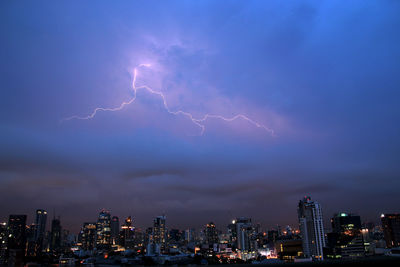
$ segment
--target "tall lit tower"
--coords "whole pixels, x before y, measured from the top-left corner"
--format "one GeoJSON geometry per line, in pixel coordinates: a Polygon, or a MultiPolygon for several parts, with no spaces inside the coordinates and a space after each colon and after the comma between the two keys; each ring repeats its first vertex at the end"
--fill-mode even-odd
{"type": "Polygon", "coordinates": [[[37,246],[39,253],[42,249],[45,233],[47,217],[47,211],[46,211],[42,209],[37,209],[36,212],[34,234],[34,240],[37,245],[37,246]]]}
{"type": "Polygon", "coordinates": [[[125,219],[125,223],[122,225],[121,230],[121,245],[122,245],[126,248],[124,249],[133,248],[134,246],[134,241],[135,229],[133,225],[133,220],[131,216],[129,216],[125,219]]]}
{"type": "Polygon", "coordinates": [[[97,225],[96,230],[97,228],[97,237],[96,242],[98,247],[102,248],[102,247],[106,248],[111,245],[111,216],[109,212],[105,210],[102,210],[99,214],[97,225]]]}
{"type": "Polygon", "coordinates": [[[300,232],[302,239],[303,252],[305,257],[312,257],[319,260],[323,260],[323,248],[325,245],[325,238],[324,233],[322,211],[321,206],[317,201],[312,201],[310,197],[307,196],[303,198],[304,199],[299,201],[298,208],[298,215],[300,228],[300,232]]]}
{"type": "Polygon", "coordinates": [[[218,243],[218,232],[217,232],[215,224],[213,222],[209,222],[211,223],[206,224],[204,232],[205,232],[205,236],[206,240],[205,240],[208,245],[212,245],[216,243],[218,243]]]}
{"type": "Polygon", "coordinates": [[[91,251],[95,248],[96,234],[96,227],[97,229],[96,223],[85,222],[83,225],[81,233],[82,248],[85,250],[91,251]]]}
{"type": "Polygon", "coordinates": [[[165,251],[166,249],[166,218],[163,214],[163,216],[159,216],[154,219],[153,236],[153,242],[160,245],[161,251],[165,251]]]}

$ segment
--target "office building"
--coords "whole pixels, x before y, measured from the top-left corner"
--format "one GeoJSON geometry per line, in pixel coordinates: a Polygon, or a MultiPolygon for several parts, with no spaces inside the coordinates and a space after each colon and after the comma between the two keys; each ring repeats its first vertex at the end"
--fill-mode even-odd
{"type": "Polygon", "coordinates": [[[125,219],[125,221],[121,228],[120,241],[121,245],[126,249],[133,248],[135,244],[135,229],[133,225],[133,220],[130,215],[125,219]]]}
{"type": "Polygon", "coordinates": [[[91,251],[95,248],[96,242],[96,233],[97,235],[96,227],[97,229],[96,223],[94,223],[86,222],[85,224],[84,222],[81,232],[81,239],[82,247],[84,250],[91,251]]]}
{"type": "Polygon", "coordinates": [[[323,248],[325,245],[325,239],[323,223],[323,219],[321,206],[317,201],[312,201],[310,197],[306,196],[301,200],[299,201],[298,208],[298,215],[300,230],[300,234],[302,239],[303,255],[308,258],[311,257],[317,260],[323,260],[323,248]]]}
{"type": "Polygon", "coordinates": [[[46,228],[47,216],[47,211],[46,211],[42,209],[37,209],[36,212],[34,227],[34,241],[36,245],[36,253],[38,253],[42,251],[46,228]]]}
{"type": "Polygon", "coordinates": [[[211,223],[206,224],[204,232],[205,234],[205,243],[211,245],[218,243],[218,232],[217,232],[215,224],[213,222],[209,222],[211,223]]]}
{"type": "Polygon", "coordinates": [[[62,229],[61,225],[60,218],[53,218],[51,225],[50,240],[50,250],[52,251],[56,251],[60,250],[61,246],[62,233],[62,229]]]}
{"type": "Polygon", "coordinates": [[[109,212],[104,210],[102,210],[99,214],[96,230],[97,230],[96,244],[99,249],[106,249],[110,247],[111,243],[111,216],[109,212]]]}
{"type": "Polygon", "coordinates": [[[384,234],[384,238],[386,243],[387,248],[398,247],[400,246],[400,214],[382,214],[381,216],[381,220],[384,234]]]}
{"type": "Polygon", "coordinates": [[[153,230],[153,243],[159,245],[162,252],[165,252],[167,248],[167,244],[166,240],[167,238],[166,233],[167,235],[166,228],[166,218],[163,214],[163,216],[159,216],[154,219],[153,230]]]}
{"type": "Polygon", "coordinates": [[[119,218],[117,216],[113,216],[111,220],[111,243],[114,245],[119,243],[119,231],[120,233],[119,218]]]}

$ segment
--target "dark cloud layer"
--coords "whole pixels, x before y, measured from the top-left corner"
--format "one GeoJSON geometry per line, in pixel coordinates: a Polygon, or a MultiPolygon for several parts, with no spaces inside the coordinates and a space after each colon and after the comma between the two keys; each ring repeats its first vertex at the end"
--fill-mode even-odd
{"type": "Polygon", "coordinates": [[[170,227],[198,227],[211,219],[223,227],[235,216],[248,215],[268,227],[278,224],[296,224],[296,203],[306,193],[322,203],[326,218],[340,210],[360,213],[364,220],[376,220],[381,212],[398,211],[400,133],[398,104],[400,80],[400,35],[396,32],[400,26],[399,1],[348,1],[344,2],[298,1],[205,1],[124,2],[112,3],[105,1],[78,3],[44,1],[37,3],[3,1],[0,5],[0,112],[0,215],[3,220],[11,213],[27,213],[31,221],[35,208],[56,209],[66,227],[76,231],[83,221],[93,221],[102,207],[119,216],[133,215],[141,228],[150,224],[154,216],[166,213],[170,227]],[[163,92],[171,110],[182,109],[200,117],[207,113],[229,116],[242,113],[274,130],[276,137],[245,121],[223,122],[213,118],[205,123],[206,130],[203,136],[198,136],[200,128],[183,116],[173,116],[164,110],[161,97],[138,91],[136,102],[117,112],[99,112],[92,120],[73,120],[60,123],[61,119],[74,115],[87,116],[97,107],[115,107],[134,96],[131,89],[133,68],[143,63],[151,63],[151,68],[141,68],[137,80],[163,92]]]}

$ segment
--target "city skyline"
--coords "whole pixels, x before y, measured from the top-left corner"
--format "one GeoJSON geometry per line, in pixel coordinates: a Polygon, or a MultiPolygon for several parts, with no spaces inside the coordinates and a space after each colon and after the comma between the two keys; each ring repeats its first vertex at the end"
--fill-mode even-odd
{"type": "MultiPolygon", "coordinates": [[[[168,219],[168,224],[165,225],[169,229],[176,229],[185,230],[189,229],[200,230],[211,222],[213,223],[217,230],[226,229],[232,221],[238,218],[253,218],[253,223],[258,224],[262,227],[263,230],[274,230],[283,228],[289,226],[299,230],[303,227],[300,218],[299,207],[294,207],[295,213],[291,214],[297,219],[292,223],[277,223],[276,221],[268,224],[259,220],[255,217],[243,215],[237,215],[227,218],[221,222],[214,224],[215,220],[210,217],[205,217],[202,221],[192,225],[182,225],[174,223],[170,224],[170,220],[173,222],[177,220],[164,213],[161,215],[154,215],[148,220],[142,224],[137,224],[137,217],[131,214],[122,217],[120,214],[115,214],[112,210],[104,209],[105,208],[94,211],[93,210],[94,216],[88,216],[89,220],[75,221],[74,226],[71,228],[63,224],[66,229],[74,233],[79,233],[82,229],[82,224],[96,222],[99,215],[108,214],[113,218],[118,218],[121,222],[128,218],[131,220],[131,225],[136,229],[142,231],[152,225],[155,219],[160,218],[168,219]]],[[[21,215],[26,216],[26,220],[27,224],[38,225],[38,220],[40,220],[40,226],[44,223],[44,227],[42,226],[42,234],[43,236],[43,231],[51,229],[51,221],[57,218],[57,220],[62,221],[62,214],[55,213],[54,210],[46,220],[48,212],[46,209],[36,209],[32,216],[25,214],[14,212],[13,215],[21,215]],[[40,213],[44,213],[44,222],[40,217],[40,213]]],[[[349,214],[359,216],[358,212],[343,209],[341,210],[337,210],[331,214],[318,215],[321,216],[324,231],[331,230],[332,225],[330,219],[338,215],[343,214],[347,215],[349,214]]],[[[379,225],[384,214],[392,214],[391,213],[380,213],[371,220],[362,218],[362,223],[365,224],[371,223],[377,225],[379,225]]],[[[300,202],[311,201],[311,196],[304,196],[304,198],[300,200],[300,202]]],[[[1,222],[7,222],[9,215],[7,215],[1,222]]],[[[38,234],[36,229],[34,235],[36,240],[38,234]]],[[[320,203],[316,202],[318,206],[321,209],[320,203]]],[[[144,220],[139,218],[142,223],[144,220]]],[[[310,203],[314,204],[314,200],[310,203]]],[[[395,212],[391,212],[394,214],[398,214],[395,212]]]]}
{"type": "Polygon", "coordinates": [[[91,222],[103,208],[122,220],[130,215],[140,227],[147,227],[156,216],[166,215],[171,226],[181,229],[191,226],[198,228],[211,221],[218,226],[243,215],[268,227],[298,224],[296,203],[309,194],[321,204],[327,217],[341,211],[358,214],[363,220],[378,222],[380,214],[399,213],[400,164],[399,159],[400,110],[398,106],[400,79],[400,35],[396,32],[400,25],[400,1],[342,1],[179,1],[147,2],[123,1],[111,4],[106,1],[75,3],[45,1],[38,3],[2,1],[0,5],[0,31],[4,39],[0,44],[0,221],[7,221],[10,214],[26,214],[29,222],[35,220],[35,211],[42,208],[48,212],[46,229],[51,227],[54,209],[61,217],[61,224],[72,231],[79,230],[83,222],[91,222]],[[91,116],[97,110],[97,114],[88,119],[64,119],[91,116]]]}
{"type": "Polygon", "coordinates": [[[142,229],[135,227],[134,219],[130,216],[122,220],[103,209],[98,214],[97,220],[83,222],[78,234],[63,228],[60,217],[53,216],[50,230],[46,230],[47,210],[37,209],[34,223],[29,223],[25,214],[10,214],[8,222],[0,223],[0,264],[7,263],[11,266],[23,266],[23,262],[32,261],[40,263],[58,262],[62,266],[73,266],[77,263],[102,263],[122,265],[128,263],[147,263],[151,265],[167,265],[171,263],[220,264],[255,263],[262,264],[271,263],[328,261],[330,264],[349,261],[370,259],[384,261],[399,254],[400,236],[400,213],[381,214],[379,223],[365,222],[359,215],[341,211],[330,216],[330,227],[324,227],[324,213],[321,204],[309,196],[305,196],[297,202],[298,228],[277,225],[273,228],[266,228],[249,217],[236,217],[224,227],[218,227],[211,220],[198,229],[189,228],[183,230],[168,226],[166,215],[153,217],[153,225],[142,229]]]}

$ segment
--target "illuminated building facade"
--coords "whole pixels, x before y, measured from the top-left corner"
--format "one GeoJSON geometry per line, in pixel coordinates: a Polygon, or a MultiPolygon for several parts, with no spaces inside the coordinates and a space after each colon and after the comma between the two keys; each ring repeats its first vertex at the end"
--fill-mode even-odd
{"type": "Polygon", "coordinates": [[[343,233],[347,231],[361,230],[361,220],[360,216],[343,212],[339,213],[336,213],[331,220],[332,228],[333,232],[339,233],[343,233]]]}
{"type": "Polygon", "coordinates": [[[365,254],[365,250],[364,239],[361,230],[361,221],[360,216],[343,212],[339,213],[336,213],[331,220],[332,228],[333,233],[328,233],[327,247],[325,250],[326,257],[331,258],[350,258],[363,257],[365,254]]]}
{"type": "Polygon", "coordinates": [[[212,245],[216,243],[218,243],[218,232],[217,232],[215,224],[213,222],[209,222],[211,223],[206,224],[204,232],[205,232],[205,242],[210,245],[212,245]]]}
{"type": "Polygon", "coordinates": [[[84,250],[91,251],[95,248],[96,242],[96,235],[97,233],[96,228],[97,228],[96,223],[85,222],[83,225],[81,233],[81,237],[82,247],[84,250]]]}
{"type": "Polygon", "coordinates": [[[121,233],[120,237],[121,245],[127,249],[132,248],[134,247],[135,239],[135,229],[133,225],[133,221],[131,217],[132,216],[130,216],[125,219],[125,222],[121,228],[121,233]]]}
{"type": "Polygon", "coordinates": [[[323,219],[321,206],[318,202],[310,200],[312,199],[306,196],[301,200],[299,201],[298,208],[298,215],[300,230],[300,234],[302,239],[302,243],[303,251],[305,257],[311,257],[318,260],[323,260],[323,248],[325,245],[325,238],[323,224],[323,219]]]}
{"type": "Polygon", "coordinates": [[[99,215],[97,223],[97,229],[96,227],[97,232],[97,236],[96,241],[97,247],[101,249],[104,248],[109,248],[111,244],[111,216],[109,212],[104,210],[102,210],[99,214],[99,215]]]}
{"type": "Polygon", "coordinates": [[[294,261],[295,258],[301,256],[303,252],[302,251],[302,240],[298,240],[295,239],[291,240],[279,240],[274,243],[275,246],[275,250],[279,259],[287,261],[294,261]]]}
{"type": "Polygon", "coordinates": [[[166,250],[167,246],[166,241],[167,238],[166,233],[167,235],[166,228],[166,218],[163,214],[163,216],[159,216],[154,219],[153,230],[153,243],[159,245],[162,252],[163,252],[166,250]]]}
{"type": "Polygon", "coordinates": [[[239,253],[239,258],[246,260],[253,257],[257,249],[257,240],[255,231],[250,218],[240,217],[235,220],[231,223],[236,227],[230,231],[236,238],[236,247],[239,253]]]}
{"type": "Polygon", "coordinates": [[[382,214],[381,216],[381,220],[384,234],[384,238],[386,243],[386,246],[389,248],[396,247],[400,247],[400,214],[382,214]]]}

